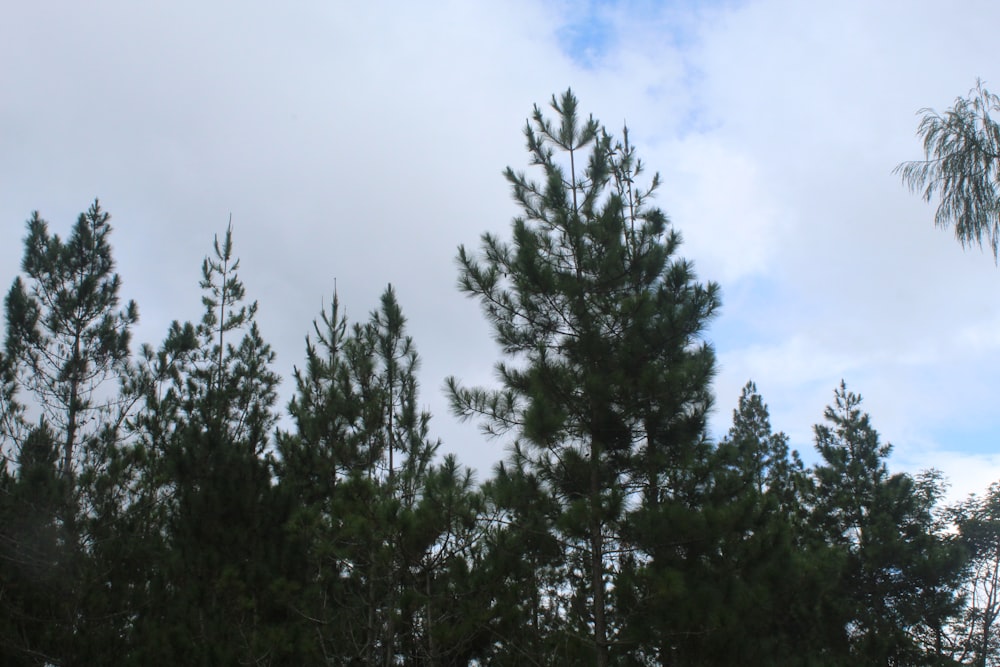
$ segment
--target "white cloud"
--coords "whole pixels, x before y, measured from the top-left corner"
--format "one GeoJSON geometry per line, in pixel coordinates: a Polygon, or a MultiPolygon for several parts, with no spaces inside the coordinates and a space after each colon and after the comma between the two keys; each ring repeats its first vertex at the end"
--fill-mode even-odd
{"type": "Polygon", "coordinates": [[[769,191],[756,162],[750,156],[729,150],[718,136],[693,134],[657,152],[671,157],[664,173],[663,204],[685,239],[684,254],[697,258],[699,274],[727,285],[741,279],[771,272],[788,222],[776,203],[769,196],[769,191]]]}
{"type": "Polygon", "coordinates": [[[945,504],[954,504],[967,498],[970,493],[983,494],[990,485],[1000,480],[1000,454],[972,454],[931,445],[925,450],[913,452],[906,456],[894,455],[891,459],[893,469],[915,474],[932,468],[942,471],[949,485],[944,500],[945,504]]]}

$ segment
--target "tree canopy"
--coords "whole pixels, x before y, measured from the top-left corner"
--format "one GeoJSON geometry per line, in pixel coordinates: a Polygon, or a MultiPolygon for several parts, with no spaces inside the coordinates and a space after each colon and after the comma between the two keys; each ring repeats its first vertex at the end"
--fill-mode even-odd
{"type": "Polygon", "coordinates": [[[5,335],[0,364],[0,663],[12,665],[272,664],[341,665],[987,665],[998,663],[998,490],[949,508],[940,507],[944,481],[935,470],[913,475],[889,471],[890,445],[883,441],[857,395],[842,381],[813,431],[817,464],[807,467],[784,433],[773,429],[767,404],[752,381],[746,385],[723,438],[708,432],[716,359],[707,328],[722,306],[719,285],[698,278],[677,228],[654,202],[660,179],[647,175],[626,129],[616,136],[581,110],[569,89],[532,113],[524,130],[530,170],[504,172],[519,211],[506,233],[486,232],[477,251],[458,248],[459,290],[479,302],[499,347],[495,386],[471,387],[452,377],[447,388],[456,415],[475,421],[507,447],[501,462],[480,480],[453,455],[443,456],[418,391],[419,354],[396,290],[389,284],[368,317],[349,322],[336,291],[309,331],[287,406],[279,406],[274,357],[242,279],[232,223],[211,244],[198,276],[203,314],[197,322],[172,322],[158,345],[131,345],[139,309],[124,299],[112,256],[110,216],[94,201],[63,240],[36,212],[28,219],[22,268],[5,299],[5,335]]]}

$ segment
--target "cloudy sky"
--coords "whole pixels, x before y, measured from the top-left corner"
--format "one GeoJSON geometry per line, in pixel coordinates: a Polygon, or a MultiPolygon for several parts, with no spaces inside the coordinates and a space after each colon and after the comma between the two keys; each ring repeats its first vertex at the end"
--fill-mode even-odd
{"type": "Polygon", "coordinates": [[[470,384],[490,384],[497,352],[477,305],[456,291],[456,247],[476,247],[483,231],[507,234],[516,209],[500,172],[527,167],[521,131],[531,107],[572,86],[584,108],[616,132],[626,121],[643,160],[664,179],[658,201],[685,237],[682,254],[695,262],[700,278],[721,283],[724,309],[708,333],[720,356],[712,432],[724,434],[743,383],[753,378],[771,409],[772,420],[811,461],[812,430],[842,377],[862,396],[877,428],[894,446],[893,469],[914,471],[933,466],[947,473],[956,498],[1000,479],[1000,275],[991,255],[961,248],[949,231],[933,228],[933,208],[905,190],[891,169],[902,160],[921,158],[916,111],[924,106],[944,110],[981,79],[1000,90],[996,37],[1000,8],[995,2],[840,2],[472,1],[350,3],[334,0],[147,3],[67,0],[11,4],[0,29],[0,284],[18,274],[25,220],[36,208],[62,234],[96,196],[113,216],[113,241],[125,294],[141,306],[137,341],[158,344],[171,320],[199,319],[199,264],[232,213],[236,246],[249,295],[259,301],[261,328],[276,350],[287,400],[292,366],[302,363],[304,336],[336,287],[351,319],[365,319],[388,282],[395,286],[423,360],[422,396],[444,448],[485,474],[504,448],[449,415],[441,384],[451,373],[470,384]]]}

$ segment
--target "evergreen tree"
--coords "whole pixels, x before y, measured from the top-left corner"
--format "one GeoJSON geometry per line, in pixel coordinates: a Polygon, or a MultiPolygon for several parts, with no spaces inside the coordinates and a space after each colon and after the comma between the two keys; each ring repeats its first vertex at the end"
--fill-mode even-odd
{"type": "Polygon", "coordinates": [[[119,404],[114,400],[100,400],[99,388],[108,381],[121,381],[128,377],[130,327],[139,319],[134,302],[129,302],[123,310],[117,311],[121,281],[115,270],[109,242],[110,218],[95,201],[88,211],[80,215],[67,240],[48,232],[48,224],[35,212],[29,220],[22,268],[30,282],[26,283],[17,277],[5,301],[7,324],[6,350],[14,365],[18,385],[30,394],[43,419],[57,432],[61,443],[60,474],[71,480],[80,459],[98,430],[107,425],[120,426],[122,415],[113,411],[119,404]]]}
{"type": "Polygon", "coordinates": [[[365,664],[466,664],[474,643],[470,636],[481,631],[461,618],[470,584],[467,560],[476,528],[477,499],[470,472],[462,470],[452,456],[435,464],[438,443],[428,439],[430,414],[418,409],[416,373],[419,361],[414,344],[405,331],[405,318],[390,285],[367,322],[349,327],[335,296],[332,311],[314,325],[316,341],[307,338],[305,369],[295,371],[297,391],[289,407],[297,430],[279,434],[279,489],[293,510],[287,528],[298,545],[304,576],[294,581],[293,602],[314,625],[313,651],[327,660],[359,661],[365,664]]]}
{"type": "Polygon", "coordinates": [[[0,556],[4,565],[0,577],[4,594],[0,600],[0,652],[5,664],[27,665],[61,661],[69,647],[71,637],[64,626],[68,610],[64,607],[74,601],[73,580],[73,564],[67,557],[71,552],[65,545],[66,537],[61,520],[64,509],[65,481],[58,473],[59,447],[51,429],[44,424],[29,433],[18,450],[15,475],[4,472],[0,487],[0,556]]]}
{"type": "MultiPolygon", "coordinates": [[[[129,539],[117,521],[127,500],[128,466],[122,462],[124,426],[136,399],[130,356],[130,328],[139,318],[134,302],[119,310],[121,280],[115,272],[110,243],[110,217],[96,202],[78,218],[66,240],[49,232],[47,223],[35,212],[28,221],[22,263],[23,277],[16,278],[5,300],[6,323],[5,354],[0,361],[0,423],[3,451],[19,463],[15,481],[8,480],[9,496],[4,500],[12,528],[27,539],[38,531],[49,536],[44,557],[34,547],[9,543],[15,552],[39,554],[38,569],[13,569],[4,576],[46,580],[45,587],[28,587],[43,598],[23,602],[48,613],[31,617],[35,628],[44,627],[44,642],[27,629],[4,642],[33,659],[66,663],[92,660],[113,650],[121,630],[114,626],[126,615],[115,586],[113,592],[106,576],[115,569],[109,554],[128,552],[129,539]],[[57,487],[63,496],[55,500],[50,494],[57,487]],[[33,527],[23,523],[27,518],[38,523],[33,527]],[[28,415],[38,423],[27,426],[28,415]],[[48,500],[39,506],[39,494],[48,500]]],[[[31,582],[12,580],[14,590],[31,582]]]]}
{"type": "Polygon", "coordinates": [[[867,414],[860,411],[861,397],[848,391],[843,381],[835,393],[835,404],[825,409],[826,424],[815,425],[816,446],[823,462],[814,469],[813,523],[843,556],[839,583],[843,591],[841,612],[846,622],[842,626],[854,660],[871,664],[947,664],[942,645],[923,646],[922,635],[939,635],[954,607],[953,584],[961,569],[961,553],[946,539],[933,516],[933,508],[941,492],[936,476],[925,476],[916,481],[907,474],[890,475],[885,463],[892,446],[882,443],[867,414]]]}
{"type": "Polygon", "coordinates": [[[370,524],[378,529],[370,533],[369,572],[370,585],[369,612],[371,643],[380,661],[387,666],[394,664],[407,630],[412,624],[401,608],[401,598],[408,583],[402,580],[410,565],[402,548],[404,524],[412,515],[417,496],[438,445],[428,440],[429,413],[418,411],[416,373],[418,358],[411,339],[405,332],[405,321],[391,285],[382,295],[380,308],[372,313],[366,326],[356,325],[352,342],[355,374],[362,403],[362,416],[359,435],[369,456],[368,473],[375,486],[374,502],[370,505],[370,524]]]}
{"type": "Polygon", "coordinates": [[[146,490],[148,502],[159,506],[160,565],[152,576],[149,606],[135,631],[137,662],[153,658],[187,664],[232,664],[285,657],[279,629],[285,611],[275,608],[270,590],[280,571],[280,517],[272,498],[267,448],[276,417],[272,409],[279,379],[269,368],[275,356],[255,325],[256,303],[245,304],[245,289],[238,275],[230,227],[221,242],[216,238],[213,257],[207,257],[202,265],[203,317],[197,325],[173,325],[158,356],[147,351],[150,377],[164,384],[149,383],[148,414],[139,421],[149,458],[148,473],[155,482],[146,490]]]}
{"type": "Polygon", "coordinates": [[[798,454],[789,450],[786,434],[772,432],[768,410],[753,382],[748,382],[741,394],[731,428],[713,454],[710,480],[701,512],[706,515],[706,526],[717,542],[707,555],[706,575],[713,594],[705,596],[698,612],[704,632],[676,642],[675,655],[691,655],[690,662],[773,664],[816,664],[823,642],[821,600],[837,592],[825,587],[817,571],[823,556],[801,536],[806,523],[804,496],[809,482],[798,454]]]}
{"type": "Polygon", "coordinates": [[[290,576],[285,583],[285,603],[299,611],[295,624],[305,663],[329,663],[350,651],[351,633],[344,630],[356,622],[359,611],[347,602],[355,594],[348,580],[351,570],[353,547],[369,533],[358,517],[365,509],[362,504],[370,489],[363,471],[368,460],[360,453],[355,435],[362,411],[345,351],[349,339],[348,322],[342,314],[335,293],[330,313],[323,309],[320,322],[314,322],[315,341],[307,335],[305,368],[294,368],[296,390],[288,408],[295,429],[290,433],[279,429],[276,440],[278,493],[282,504],[289,508],[284,537],[289,545],[290,576]]]}
{"type": "Polygon", "coordinates": [[[661,210],[648,206],[648,198],[659,184],[656,176],[647,190],[635,184],[643,170],[626,135],[618,143],[592,118],[580,120],[575,96],[569,91],[551,102],[558,117],[553,124],[537,106],[524,131],[532,163],[543,171],[541,183],[508,169],[505,174],[523,214],[513,221],[512,244],[485,233],[481,258],[459,248],[460,288],[480,301],[502,349],[512,362],[498,364],[500,391],[461,388],[455,379],[448,380],[454,408],[460,416],[482,418],[489,433],[517,432],[524,464],[558,500],[561,509],[554,528],[567,548],[569,578],[557,594],[566,595],[574,613],[565,618],[583,651],[599,665],[607,665],[621,625],[621,614],[612,607],[609,591],[626,548],[621,534],[633,488],[644,495],[643,502],[656,504],[669,482],[669,466],[684,466],[703,433],[705,414],[712,400],[708,387],[714,366],[714,354],[699,337],[718,306],[718,286],[696,284],[690,263],[673,257],[681,239],[661,210]]]}
{"type": "Polygon", "coordinates": [[[3,457],[3,467],[6,471],[10,459],[16,458],[19,443],[23,441],[25,424],[23,412],[25,408],[16,397],[18,388],[16,368],[11,358],[4,354],[4,350],[0,350],[0,453],[3,457]]]}
{"type": "Polygon", "coordinates": [[[555,525],[561,513],[561,504],[557,494],[529,469],[529,464],[520,449],[515,449],[510,461],[499,463],[492,478],[483,485],[486,507],[481,520],[484,532],[475,555],[473,570],[477,590],[484,602],[471,616],[486,632],[487,640],[479,657],[484,663],[498,665],[558,665],[580,660],[587,649],[567,627],[566,619],[572,612],[563,590],[567,576],[568,561],[564,542],[559,537],[555,525]]]}

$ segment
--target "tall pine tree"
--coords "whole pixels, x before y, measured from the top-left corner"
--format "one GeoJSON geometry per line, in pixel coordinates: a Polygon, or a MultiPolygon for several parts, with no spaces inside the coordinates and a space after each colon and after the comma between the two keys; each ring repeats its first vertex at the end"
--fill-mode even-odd
{"type": "Polygon", "coordinates": [[[108,558],[127,550],[127,539],[118,518],[127,501],[124,491],[128,474],[122,463],[124,427],[137,397],[130,360],[130,329],[139,317],[133,301],[120,308],[121,278],[114,272],[109,216],[96,202],[78,218],[66,239],[49,232],[48,223],[35,212],[28,221],[21,268],[25,276],[16,278],[5,299],[6,333],[4,354],[0,361],[0,435],[5,455],[17,461],[19,469],[5,504],[22,532],[6,545],[14,549],[11,560],[28,568],[6,570],[3,576],[13,578],[18,591],[31,581],[47,583],[31,589],[46,600],[28,601],[39,614],[22,616],[32,620],[4,644],[24,656],[66,663],[99,659],[114,651],[115,625],[125,614],[106,576],[116,568],[108,558]],[[31,544],[35,533],[48,545],[42,554],[31,544]],[[44,628],[44,638],[35,635],[29,627],[44,628]],[[51,497],[57,487],[61,497],[51,497]]]}
{"type": "Polygon", "coordinates": [[[255,320],[257,302],[247,303],[229,228],[202,265],[203,315],[198,325],[174,323],[158,355],[147,352],[153,383],[148,383],[147,412],[138,423],[148,453],[146,501],[159,508],[154,515],[162,522],[150,537],[159,539],[158,566],[151,576],[149,606],[135,627],[136,661],[158,659],[187,664],[233,664],[288,657],[277,628],[283,623],[286,611],[277,607],[269,591],[279,575],[282,515],[273,500],[268,448],[276,417],[273,411],[279,378],[270,368],[275,354],[262,338],[255,320]]]}
{"type": "Polygon", "coordinates": [[[696,283],[691,264],[674,256],[681,239],[662,211],[647,202],[660,181],[655,176],[647,189],[636,182],[643,170],[625,133],[618,143],[593,118],[581,119],[576,98],[569,90],[551,103],[557,117],[553,123],[537,106],[524,131],[532,165],[541,169],[540,182],[509,168],[505,174],[522,213],[513,222],[511,243],[485,233],[480,257],[459,248],[460,289],[479,300],[508,361],[497,364],[501,390],[461,388],[455,379],[449,381],[454,410],[465,418],[481,418],[488,432],[516,434],[515,455],[557,499],[560,508],[553,527],[568,551],[567,577],[555,595],[565,596],[573,613],[566,617],[580,652],[568,659],[606,665],[616,648],[623,612],[614,608],[610,591],[625,549],[622,529],[631,502],[657,503],[670,481],[669,466],[684,465],[703,435],[705,414],[712,400],[708,386],[714,369],[714,352],[700,337],[719,304],[717,285],[696,283]]]}

